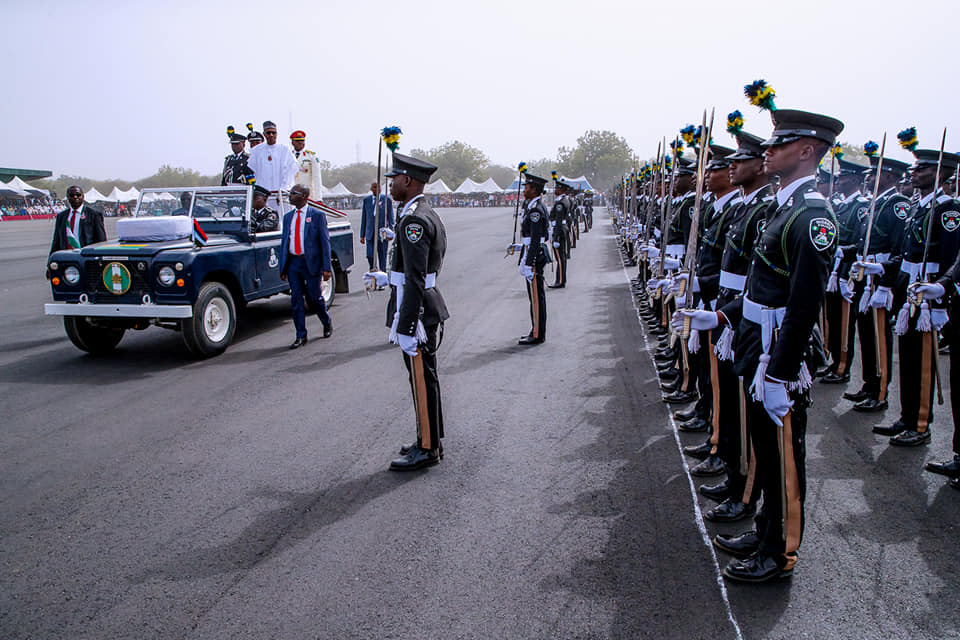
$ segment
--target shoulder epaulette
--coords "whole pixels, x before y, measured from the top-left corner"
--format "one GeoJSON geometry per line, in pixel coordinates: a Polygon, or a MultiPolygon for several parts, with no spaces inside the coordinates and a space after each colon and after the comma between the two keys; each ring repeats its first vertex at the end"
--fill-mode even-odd
{"type": "Polygon", "coordinates": [[[826,200],[823,195],[816,191],[811,191],[804,194],[804,200],[809,206],[826,207],[826,200]]]}
{"type": "Polygon", "coordinates": [[[937,198],[937,203],[940,204],[950,200],[954,200],[949,195],[943,194],[937,198]]]}

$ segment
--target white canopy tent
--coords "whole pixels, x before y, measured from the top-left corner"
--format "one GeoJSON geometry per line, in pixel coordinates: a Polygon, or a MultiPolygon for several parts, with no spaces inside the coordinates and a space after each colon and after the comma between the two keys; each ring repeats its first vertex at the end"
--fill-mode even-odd
{"type": "Polygon", "coordinates": [[[118,189],[115,185],[106,199],[113,202],[119,202],[124,201],[124,196],[125,192],[118,189]]]}
{"type": "Polygon", "coordinates": [[[21,179],[17,175],[7,183],[8,187],[24,192],[28,195],[35,196],[48,196],[50,195],[48,190],[40,189],[32,186],[21,179]]]}
{"type": "Polygon", "coordinates": [[[0,180],[0,196],[13,197],[27,197],[27,192],[24,191],[12,185],[13,181],[9,184],[4,183],[0,180]]]}
{"type": "Polygon", "coordinates": [[[468,194],[481,193],[480,185],[468,177],[454,192],[460,194],[468,194]]]}
{"type": "Polygon", "coordinates": [[[452,192],[450,188],[446,185],[442,179],[439,179],[424,186],[424,194],[434,195],[447,194],[452,192]]]}
{"type": "Polygon", "coordinates": [[[485,181],[477,185],[480,192],[490,194],[496,194],[504,192],[496,183],[492,178],[489,178],[485,181]]]}
{"type": "Polygon", "coordinates": [[[132,185],[131,188],[124,192],[123,193],[125,198],[122,202],[136,201],[139,197],[140,192],[134,187],[132,185]]]}
{"type": "Polygon", "coordinates": [[[332,188],[324,190],[324,197],[346,197],[359,195],[350,191],[342,182],[339,182],[332,188]]]}
{"type": "Polygon", "coordinates": [[[581,175],[580,177],[574,178],[570,178],[562,177],[562,180],[569,184],[578,188],[581,190],[590,190],[595,191],[588,181],[585,176],[581,175]]]}
{"type": "Polygon", "coordinates": [[[104,201],[109,201],[109,198],[98,191],[93,186],[89,191],[84,194],[84,198],[85,202],[94,203],[104,201]]]}

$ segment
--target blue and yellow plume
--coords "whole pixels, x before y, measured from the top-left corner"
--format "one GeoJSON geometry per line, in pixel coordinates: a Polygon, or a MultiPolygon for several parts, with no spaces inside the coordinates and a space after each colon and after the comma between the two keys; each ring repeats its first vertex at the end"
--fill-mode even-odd
{"type": "Polygon", "coordinates": [[[744,93],[752,105],[756,106],[764,110],[775,111],[776,107],[774,103],[774,98],[776,94],[773,88],[767,84],[765,80],[761,79],[744,86],[744,93]]]}
{"type": "Polygon", "coordinates": [[[528,165],[524,162],[520,162],[518,166],[518,172],[522,174],[527,172],[528,170],[528,165]]]}
{"type": "Polygon", "coordinates": [[[392,151],[396,151],[399,145],[399,140],[402,132],[399,126],[391,126],[389,127],[384,127],[381,132],[381,136],[386,146],[392,151]]]}
{"type": "Polygon", "coordinates": [[[738,109],[728,114],[726,129],[731,135],[735,135],[741,131],[744,125],[744,119],[742,114],[738,109]]]}
{"type": "Polygon", "coordinates": [[[863,149],[864,153],[869,157],[875,157],[878,153],[879,149],[879,145],[874,141],[871,140],[864,144],[863,149]]]}
{"type": "Polygon", "coordinates": [[[695,128],[693,124],[688,124],[680,130],[680,134],[683,140],[686,144],[691,146],[695,144],[695,128]]]}
{"type": "Polygon", "coordinates": [[[901,147],[912,152],[917,148],[918,144],[917,132],[916,127],[910,127],[899,132],[897,135],[901,147]]]}
{"type": "Polygon", "coordinates": [[[838,142],[833,145],[831,150],[832,155],[839,161],[844,155],[841,144],[838,142]]]}

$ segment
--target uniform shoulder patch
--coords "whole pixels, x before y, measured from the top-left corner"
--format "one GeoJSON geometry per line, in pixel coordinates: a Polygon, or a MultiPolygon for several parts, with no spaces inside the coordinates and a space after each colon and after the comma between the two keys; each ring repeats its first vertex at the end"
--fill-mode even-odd
{"type": "Polygon", "coordinates": [[[856,214],[858,219],[861,220],[868,214],[869,210],[869,206],[862,206],[857,209],[856,214]]]}
{"type": "Polygon", "coordinates": [[[534,207],[529,213],[529,217],[531,222],[538,222],[541,218],[541,214],[539,208],[534,207]]]}
{"type": "Polygon", "coordinates": [[[409,242],[416,243],[422,238],[424,230],[422,225],[418,223],[412,222],[405,225],[405,235],[409,242]]]}
{"type": "Polygon", "coordinates": [[[896,202],[893,206],[893,210],[894,214],[898,219],[902,220],[906,219],[910,209],[910,205],[909,202],[896,202]]]}
{"type": "Polygon", "coordinates": [[[952,210],[942,212],[941,217],[941,222],[945,231],[952,232],[960,228],[960,211],[952,210]]]}
{"type": "Polygon", "coordinates": [[[812,243],[818,251],[824,251],[832,245],[837,233],[836,225],[830,219],[822,217],[818,217],[811,220],[809,230],[809,236],[812,243]]]}

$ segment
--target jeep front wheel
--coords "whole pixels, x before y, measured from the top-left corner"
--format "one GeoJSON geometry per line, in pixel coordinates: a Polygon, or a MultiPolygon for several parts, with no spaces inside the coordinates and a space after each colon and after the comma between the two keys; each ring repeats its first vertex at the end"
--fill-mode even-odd
{"type": "Polygon", "coordinates": [[[229,346],[235,334],[237,318],[235,305],[229,289],[219,282],[206,282],[200,289],[194,308],[193,317],[183,320],[182,327],[183,339],[188,349],[197,356],[205,358],[220,354],[229,346]]]}
{"type": "Polygon", "coordinates": [[[77,348],[94,355],[101,355],[113,351],[124,335],[125,329],[98,326],[88,318],[84,317],[64,316],[64,325],[66,333],[71,341],[77,348]]]}

